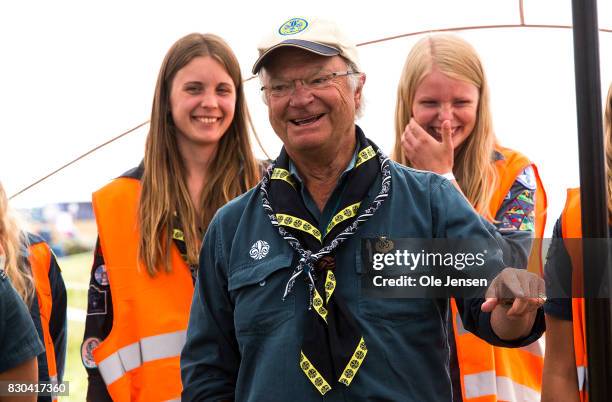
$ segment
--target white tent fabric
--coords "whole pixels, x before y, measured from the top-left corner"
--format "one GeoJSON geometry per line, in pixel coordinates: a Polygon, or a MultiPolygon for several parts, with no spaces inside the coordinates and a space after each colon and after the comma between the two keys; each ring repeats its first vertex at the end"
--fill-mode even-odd
{"type": "MultiPolygon", "coordinates": [[[[288,18],[297,15],[317,15],[337,20],[358,43],[411,32],[478,25],[515,24],[520,23],[519,0],[472,0],[468,1],[444,0],[401,2],[381,0],[364,4],[315,0],[297,6],[283,1],[268,1],[249,6],[243,3],[184,0],[174,2],[112,1],[94,4],[71,1],[49,3],[39,0],[32,2],[12,2],[0,6],[0,32],[3,60],[0,64],[0,178],[10,195],[91,148],[148,119],[156,75],[163,56],[170,45],[182,35],[195,31],[217,33],[226,39],[237,53],[246,78],[256,57],[256,44],[262,36],[288,18]]],[[[501,143],[525,153],[538,164],[549,195],[549,215],[552,221],[561,212],[566,187],[578,185],[578,174],[572,30],[568,29],[498,28],[456,32],[474,45],[481,55],[491,83],[494,124],[501,143]]],[[[14,199],[17,206],[40,205],[48,202],[88,200],[92,191],[139,162],[148,127],[144,127],[100,150],[14,199]]],[[[393,118],[396,85],[405,58],[410,48],[421,36],[413,36],[360,47],[363,70],[367,74],[365,115],[359,122],[370,137],[389,153],[393,142],[393,118]]],[[[571,25],[571,0],[524,0],[524,15],[526,24],[571,25]]],[[[256,78],[246,84],[249,105],[258,133],[270,155],[276,155],[281,145],[267,122],[267,111],[260,98],[259,83],[256,78]]],[[[612,33],[601,33],[600,38],[601,77],[604,89],[612,80],[612,33]]],[[[600,28],[612,28],[612,3],[606,0],[599,0],[600,28]]]]}

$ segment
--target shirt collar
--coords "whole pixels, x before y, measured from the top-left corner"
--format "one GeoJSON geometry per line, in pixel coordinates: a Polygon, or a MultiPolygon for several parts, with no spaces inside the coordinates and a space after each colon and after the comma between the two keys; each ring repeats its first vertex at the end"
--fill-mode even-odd
{"type": "MultiPolygon", "coordinates": [[[[356,146],[352,157],[349,163],[346,168],[341,175],[339,181],[341,180],[355,167],[358,156],[358,152],[359,144],[356,144],[356,146]]],[[[302,180],[296,167],[291,159],[289,159],[289,171],[299,183],[303,185],[303,180],[302,180]]]]}

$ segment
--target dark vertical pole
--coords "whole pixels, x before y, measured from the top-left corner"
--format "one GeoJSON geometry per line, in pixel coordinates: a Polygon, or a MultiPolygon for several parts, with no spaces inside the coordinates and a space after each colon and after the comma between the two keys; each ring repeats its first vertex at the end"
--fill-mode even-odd
{"type": "MultiPolygon", "coordinates": [[[[608,238],[608,217],[604,160],[599,53],[597,6],[596,0],[572,0],[575,70],[580,172],[583,239],[608,238]]],[[[610,306],[610,299],[600,298],[602,294],[598,289],[602,286],[609,291],[610,275],[605,246],[595,245],[593,241],[585,241],[584,246],[584,262],[585,296],[590,296],[585,299],[588,364],[588,389],[590,402],[612,402],[612,358],[610,306]]]]}

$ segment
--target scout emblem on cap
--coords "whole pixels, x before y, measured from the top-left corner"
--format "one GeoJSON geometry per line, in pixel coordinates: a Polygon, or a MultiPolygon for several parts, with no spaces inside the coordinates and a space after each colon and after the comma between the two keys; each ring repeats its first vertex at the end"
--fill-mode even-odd
{"type": "Polygon", "coordinates": [[[270,248],[269,244],[265,241],[261,240],[258,240],[257,242],[253,244],[250,250],[249,254],[253,259],[258,260],[263,259],[268,253],[270,248]]]}
{"type": "Polygon", "coordinates": [[[278,31],[280,35],[293,35],[303,31],[307,28],[309,24],[305,19],[301,18],[292,18],[281,25],[278,31]]]}

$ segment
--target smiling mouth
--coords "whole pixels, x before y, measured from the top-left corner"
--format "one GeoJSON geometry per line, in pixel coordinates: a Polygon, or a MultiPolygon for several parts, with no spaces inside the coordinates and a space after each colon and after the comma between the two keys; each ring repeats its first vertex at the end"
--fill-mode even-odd
{"type": "Polygon", "coordinates": [[[193,119],[202,123],[209,124],[215,123],[221,119],[220,117],[205,117],[199,116],[201,117],[193,117],[193,119]]]}
{"type": "Polygon", "coordinates": [[[295,125],[300,126],[306,125],[314,122],[319,120],[324,114],[318,114],[320,115],[309,116],[311,117],[296,119],[294,119],[288,120],[295,125]]]}
{"type": "MultiPolygon", "coordinates": [[[[431,127],[426,131],[433,137],[438,140],[442,140],[442,128],[440,127],[431,127]]],[[[453,136],[460,130],[461,126],[456,126],[458,127],[453,127],[451,130],[451,136],[453,136]]]]}

